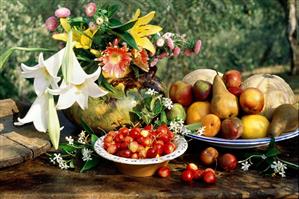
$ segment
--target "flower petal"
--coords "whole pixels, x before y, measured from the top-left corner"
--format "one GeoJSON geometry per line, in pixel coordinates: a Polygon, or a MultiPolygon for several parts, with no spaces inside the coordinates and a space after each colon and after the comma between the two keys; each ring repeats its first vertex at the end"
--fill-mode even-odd
{"type": "Polygon", "coordinates": [[[141,12],[140,9],[137,9],[134,15],[131,20],[132,21],[133,21],[137,20],[140,15],[141,12]]]}
{"type": "Polygon", "coordinates": [[[87,78],[87,74],[85,72],[82,68],[73,51],[73,49],[70,53],[72,58],[71,58],[73,61],[73,67],[71,73],[71,83],[78,85],[78,84],[82,84],[85,80],[87,78]]]}
{"type": "Polygon", "coordinates": [[[46,118],[48,110],[47,101],[48,97],[47,94],[44,93],[43,95],[37,97],[24,118],[18,118],[18,122],[13,123],[16,125],[23,125],[27,123],[33,122],[34,125],[37,130],[41,132],[46,132],[47,128],[47,118],[46,118]]]}
{"type": "Polygon", "coordinates": [[[71,29],[71,27],[69,23],[67,18],[60,18],[60,22],[63,28],[66,32],[69,32],[71,29]]]}
{"type": "Polygon", "coordinates": [[[72,86],[68,86],[70,87],[67,87],[67,89],[65,89],[63,93],[61,93],[58,99],[57,106],[56,104],[57,109],[62,110],[62,109],[66,109],[72,106],[76,101],[75,88],[72,87],[72,86]]]}
{"type": "Polygon", "coordinates": [[[138,36],[141,37],[152,35],[157,33],[161,31],[163,29],[159,26],[153,25],[148,24],[150,25],[146,25],[138,27],[136,31],[138,36]]]}
{"type": "Polygon", "coordinates": [[[138,38],[136,41],[137,44],[142,47],[148,50],[152,53],[155,54],[155,48],[153,44],[151,42],[147,37],[142,37],[144,38],[138,38]]]}
{"type": "Polygon", "coordinates": [[[50,82],[45,79],[45,76],[41,75],[37,76],[36,76],[34,80],[34,89],[37,95],[40,96],[42,94],[43,94],[50,84],[50,82]]]}
{"type": "Polygon", "coordinates": [[[36,77],[36,75],[40,69],[39,66],[40,65],[38,65],[31,67],[24,65],[26,64],[21,64],[22,74],[23,77],[26,78],[32,78],[36,77]]]}
{"type": "Polygon", "coordinates": [[[101,97],[107,94],[108,92],[99,87],[97,84],[91,81],[88,81],[86,84],[86,86],[84,90],[83,91],[84,94],[88,96],[90,96],[94,98],[101,97]]]}
{"type": "Polygon", "coordinates": [[[79,93],[81,94],[77,94],[76,97],[76,101],[79,105],[82,110],[86,109],[87,107],[88,109],[88,95],[83,94],[85,93],[79,93]]]}
{"type": "Polygon", "coordinates": [[[55,106],[55,104],[54,99],[52,95],[50,95],[48,101],[48,130],[50,139],[55,149],[58,149],[59,142],[60,136],[60,125],[57,113],[55,106]]]}
{"type": "Polygon", "coordinates": [[[62,61],[65,50],[65,48],[63,48],[55,54],[47,59],[48,60],[43,60],[42,63],[47,69],[47,70],[49,73],[53,78],[56,77],[59,70],[62,64],[62,61]]]}
{"type": "Polygon", "coordinates": [[[155,15],[155,11],[151,11],[151,12],[144,16],[139,18],[138,19],[134,26],[138,26],[147,24],[152,20],[155,15]]]}
{"type": "Polygon", "coordinates": [[[53,33],[52,38],[56,40],[60,40],[66,42],[67,40],[67,33],[60,33],[58,34],[54,34],[53,33]]]}

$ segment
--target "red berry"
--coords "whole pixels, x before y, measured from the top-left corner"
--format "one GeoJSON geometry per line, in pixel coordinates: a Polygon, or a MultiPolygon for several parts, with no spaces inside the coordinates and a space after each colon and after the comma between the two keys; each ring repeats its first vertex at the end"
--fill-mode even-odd
{"type": "Polygon", "coordinates": [[[153,129],[153,125],[150,124],[146,126],[145,125],[144,130],[152,131],[153,129]]]}
{"type": "Polygon", "coordinates": [[[163,178],[168,177],[169,177],[171,172],[169,167],[167,166],[162,166],[164,167],[160,167],[157,172],[158,176],[163,178]]]}
{"type": "Polygon", "coordinates": [[[168,130],[168,136],[171,141],[174,137],[174,133],[172,131],[168,130]]]}
{"type": "Polygon", "coordinates": [[[131,156],[132,159],[138,159],[138,153],[133,153],[131,156]]]}
{"type": "Polygon", "coordinates": [[[166,143],[170,142],[170,138],[169,138],[168,134],[161,134],[158,136],[160,140],[161,140],[165,143],[166,143]]]}
{"type": "Polygon", "coordinates": [[[219,158],[219,164],[221,168],[227,171],[233,170],[237,168],[237,158],[233,155],[229,153],[227,153],[225,154],[219,158]]]}
{"type": "Polygon", "coordinates": [[[208,184],[215,184],[217,180],[216,175],[211,171],[204,171],[202,175],[203,181],[208,184]]]}
{"type": "Polygon", "coordinates": [[[122,142],[124,139],[124,135],[122,134],[117,134],[114,139],[116,143],[117,142],[122,142]]]}
{"type": "Polygon", "coordinates": [[[148,136],[147,138],[146,136],[142,144],[142,145],[146,147],[149,146],[153,145],[152,144],[152,139],[148,136]]]}
{"type": "Polygon", "coordinates": [[[190,183],[191,182],[192,182],[194,176],[193,175],[193,171],[191,170],[185,170],[182,172],[181,179],[182,181],[190,183]]]}
{"type": "Polygon", "coordinates": [[[164,144],[163,149],[163,150],[165,154],[169,154],[173,152],[175,149],[175,145],[172,143],[171,142],[164,144]]]}
{"type": "Polygon", "coordinates": [[[113,140],[113,136],[108,134],[108,136],[107,134],[104,138],[104,142],[109,143],[111,143],[113,140]]]}
{"type": "Polygon", "coordinates": [[[119,129],[119,133],[124,135],[125,136],[129,134],[129,129],[125,127],[123,127],[119,129]]]}
{"type": "Polygon", "coordinates": [[[130,158],[132,154],[130,150],[126,149],[127,150],[122,150],[118,152],[119,156],[121,157],[130,158]]]}
{"type": "Polygon", "coordinates": [[[121,142],[120,145],[119,149],[123,150],[128,149],[128,144],[125,142],[121,142]]]}
{"type": "Polygon", "coordinates": [[[140,135],[140,130],[141,132],[140,128],[132,128],[130,132],[129,133],[130,136],[135,139],[140,135]]]}
{"type": "Polygon", "coordinates": [[[149,158],[155,158],[157,155],[157,150],[154,148],[149,148],[146,153],[146,157],[149,158]]]}
{"type": "Polygon", "coordinates": [[[107,152],[111,154],[113,154],[117,152],[117,146],[114,144],[110,144],[107,149],[107,152]]]}
{"type": "Polygon", "coordinates": [[[204,170],[205,172],[210,171],[214,173],[216,176],[216,171],[213,169],[211,168],[207,168],[204,170]]]}
{"type": "Polygon", "coordinates": [[[198,170],[198,166],[197,165],[193,163],[189,163],[186,168],[188,170],[198,170]]]}
{"type": "Polygon", "coordinates": [[[164,151],[163,145],[160,143],[156,143],[154,144],[153,145],[153,149],[154,147],[157,151],[157,154],[162,155],[164,151]]]}
{"type": "Polygon", "coordinates": [[[193,178],[194,180],[198,180],[203,176],[201,175],[205,172],[203,170],[199,169],[195,170],[193,170],[193,178]]]}
{"type": "Polygon", "coordinates": [[[139,148],[139,144],[135,141],[131,142],[128,146],[129,150],[134,153],[137,152],[138,148],[139,148]]]}
{"type": "Polygon", "coordinates": [[[128,144],[132,142],[133,141],[135,140],[130,136],[125,136],[124,141],[125,142],[128,144]]]}
{"type": "Polygon", "coordinates": [[[163,134],[167,134],[168,130],[168,129],[167,125],[163,124],[161,125],[157,128],[157,130],[158,134],[162,135],[163,134]]]}

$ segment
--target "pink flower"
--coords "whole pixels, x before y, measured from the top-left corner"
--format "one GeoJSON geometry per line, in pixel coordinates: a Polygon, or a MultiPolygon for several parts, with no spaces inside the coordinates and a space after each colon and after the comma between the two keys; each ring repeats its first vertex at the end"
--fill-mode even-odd
{"type": "Polygon", "coordinates": [[[170,55],[166,52],[164,52],[159,55],[159,59],[162,59],[168,57],[170,55]]]}
{"type": "Polygon", "coordinates": [[[163,38],[159,38],[156,42],[156,46],[161,47],[163,46],[165,42],[163,38]]]}
{"type": "Polygon", "coordinates": [[[59,8],[55,11],[55,16],[59,18],[65,18],[71,15],[71,11],[67,8],[63,7],[59,8]]]}
{"type": "Polygon", "coordinates": [[[184,55],[190,57],[188,56],[192,56],[194,52],[193,51],[189,49],[185,49],[184,54],[184,55]]]}
{"type": "Polygon", "coordinates": [[[152,67],[156,65],[158,63],[159,59],[158,58],[154,58],[152,62],[150,63],[150,67],[152,67]]]}
{"type": "Polygon", "coordinates": [[[55,31],[58,26],[58,22],[55,16],[53,16],[49,17],[45,22],[45,24],[46,28],[50,31],[55,31]]]}
{"type": "Polygon", "coordinates": [[[89,24],[89,29],[94,32],[95,30],[96,32],[97,26],[94,22],[89,22],[88,26],[89,24]]]}
{"type": "Polygon", "coordinates": [[[84,10],[85,14],[89,17],[92,17],[96,12],[96,4],[92,2],[88,3],[84,8],[84,10]]]}
{"type": "Polygon", "coordinates": [[[170,50],[173,50],[174,48],[174,43],[172,39],[171,38],[167,38],[166,42],[167,40],[167,44],[170,50]]]}
{"type": "Polygon", "coordinates": [[[200,52],[201,48],[201,40],[197,40],[195,44],[194,49],[193,49],[195,54],[198,54],[200,52]]]}
{"type": "Polygon", "coordinates": [[[180,54],[181,49],[179,47],[175,47],[173,50],[173,56],[176,57],[180,54]]]}

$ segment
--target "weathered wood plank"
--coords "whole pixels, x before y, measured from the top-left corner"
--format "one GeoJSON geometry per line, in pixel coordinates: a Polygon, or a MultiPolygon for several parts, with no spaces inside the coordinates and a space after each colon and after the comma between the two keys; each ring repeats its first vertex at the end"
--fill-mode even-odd
{"type": "Polygon", "coordinates": [[[0,117],[4,117],[10,115],[12,115],[14,113],[19,112],[19,110],[14,100],[10,99],[3,99],[5,100],[0,100],[0,117]]]}
{"type": "Polygon", "coordinates": [[[0,100],[0,134],[1,138],[0,142],[0,168],[1,168],[24,162],[25,160],[32,159],[46,152],[50,149],[51,145],[49,141],[48,136],[44,133],[37,132],[32,125],[26,125],[19,127],[13,125],[13,114],[19,111],[14,101],[10,99],[5,100],[0,100]]]}
{"type": "Polygon", "coordinates": [[[29,149],[11,140],[4,136],[1,136],[0,134],[0,168],[1,168],[18,164],[24,161],[33,157],[33,152],[29,149]]]}

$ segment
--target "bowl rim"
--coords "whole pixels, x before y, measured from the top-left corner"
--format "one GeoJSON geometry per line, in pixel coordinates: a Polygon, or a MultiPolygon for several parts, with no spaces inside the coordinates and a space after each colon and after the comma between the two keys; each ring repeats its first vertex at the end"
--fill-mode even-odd
{"type": "Polygon", "coordinates": [[[177,146],[175,150],[171,153],[160,157],[154,158],[138,159],[134,159],[121,157],[111,154],[108,153],[103,147],[103,140],[106,135],[102,136],[95,142],[94,147],[95,152],[100,156],[111,161],[118,163],[126,164],[131,165],[148,165],[161,163],[163,162],[172,160],[182,155],[187,150],[188,146],[188,144],[185,138],[181,136],[177,135],[174,138],[174,142],[177,146]]]}

